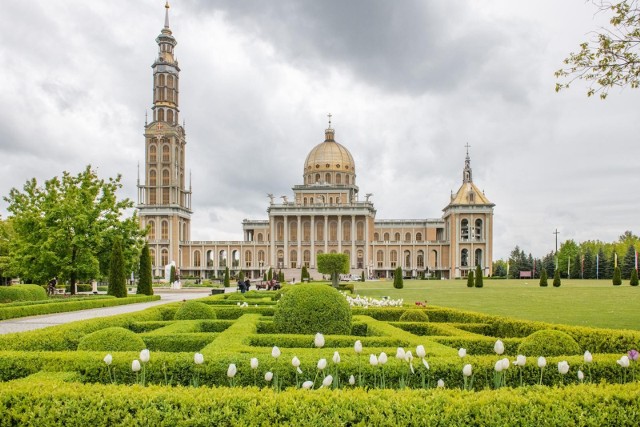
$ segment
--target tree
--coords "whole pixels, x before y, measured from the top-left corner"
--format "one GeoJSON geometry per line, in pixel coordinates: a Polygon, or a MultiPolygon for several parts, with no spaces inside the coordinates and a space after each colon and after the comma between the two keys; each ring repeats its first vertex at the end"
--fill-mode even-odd
{"type": "Polygon", "coordinates": [[[615,266],[614,272],[612,280],[612,284],[615,286],[620,286],[622,283],[620,267],[615,266]]]}
{"type": "Polygon", "coordinates": [[[303,265],[301,272],[301,281],[305,281],[304,280],[309,278],[309,274],[306,265],[303,265]]]}
{"type": "Polygon", "coordinates": [[[505,261],[500,259],[493,262],[493,267],[492,269],[493,273],[493,277],[505,277],[505,279],[507,274],[506,269],[506,265],[507,265],[505,261]]]}
{"type": "Polygon", "coordinates": [[[547,273],[546,269],[543,269],[540,276],[540,280],[539,285],[542,287],[547,287],[548,285],[547,273]]]}
{"type": "Polygon", "coordinates": [[[607,262],[607,259],[602,246],[600,246],[597,255],[595,264],[596,268],[596,279],[600,279],[605,278],[607,262]]]}
{"type": "Polygon", "coordinates": [[[241,270],[239,273],[238,280],[244,282],[245,278],[245,274],[244,271],[241,270]]]}
{"type": "Polygon", "coordinates": [[[282,283],[286,282],[285,281],[285,279],[284,272],[282,270],[279,270],[278,275],[278,281],[282,283]]]}
{"type": "Polygon", "coordinates": [[[364,270],[362,270],[360,280],[361,282],[365,282],[365,274],[364,270]]]}
{"type": "Polygon", "coordinates": [[[177,281],[176,269],[175,265],[171,265],[170,272],[170,274],[169,281],[171,285],[177,281]]]}
{"type": "Polygon", "coordinates": [[[625,87],[638,88],[640,81],[640,6],[638,0],[625,0],[615,3],[611,3],[605,0],[596,0],[595,3],[600,12],[613,12],[609,28],[602,28],[596,32],[591,40],[580,44],[580,50],[576,53],[571,53],[563,62],[566,67],[555,72],[557,78],[568,78],[567,82],[560,82],[556,84],[556,92],[566,88],[576,80],[584,80],[591,83],[587,91],[587,97],[598,93],[601,99],[606,99],[609,89],[616,87],[625,87]]]}
{"type": "Polygon", "coordinates": [[[333,253],[329,253],[325,254],[317,254],[317,268],[320,273],[332,275],[332,284],[336,289],[338,286],[339,278],[339,274],[345,274],[349,273],[349,257],[347,254],[333,253]]]}
{"type": "Polygon", "coordinates": [[[12,226],[10,220],[2,220],[0,217],[0,285],[5,285],[9,283],[10,277],[8,270],[9,270],[9,252],[10,242],[14,235],[12,226]]]}
{"type": "Polygon", "coordinates": [[[152,278],[152,268],[149,248],[148,243],[145,243],[140,255],[139,264],[139,277],[137,290],[137,294],[153,295],[152,278]]]}
{"type": "Polygon", "coordinates": [[[123,218],[125,210],[134,207],[129,199],[117,200],[116,191],[122,187],[119,176],[107,180],[99,179],[89,165],[84,171],[75,176],[65,171],[61,178],[55,177],[45,182],[43,186],[39,186],[35,178],[26,182],[22,191],[13,188],[5,199],[15,235],[10,242],[10,255],[8,266],[10,274],[26,278],[35,283],[44,283],[56,275],[63,281],[69,281],[72,294],[76,292],[76,283],[80,280],[89,280],[107,275],[113,246],[116,239],[121,241],[124,258],[125,274],[132,271],[138,259],[138,253],[143,244],[144,231],[140,229],[135,212],[131,217],[123,218]]]}
{"type": "Polygon", "coordinates": [[[267,281],[267,274],[266,271],[263,275],[263,281],[267,281]]]}
{"type": "Polygon", "coordinates": [[[402,289],[403,287],[403,272],[401,267],[397,267],[394,272],[394,280],[393,284],[394,288],[398,289],[402,289]]]}
{"type": "Polygon", "coordinates": [[[468,273],[467,282],[467,287],[471,288],[474,287],[474,273],[473,271],[469,271],[468,273]]]}
{"type": "Polygon", "coordinates": [[[638,286],[639,282],[638,275],[638,273],[636,269],[633,269],[631,274],[630,283],[631,286],[638,286]]]}
{"type": "Polygon", "coordinates": [[[555,287],[559,287],[561,286],[561,282],[560,273],[558,269],[556,269],[554,273],[553,286],[555,287]]]}
{"type": "Polygon", "coordinates": [[[475,287],[478,288],[482,288],[483,286],[483,276],[482,271],[480,265],[477,265],[476,267],[475,278],[475,287]]]}
{"type": "Polygon", "coordinates": [[[107,294],[112,295],[118,298],[122,298],[127,296],[126,278],[126,274],[124,270],[124,258],[122,248],[121,240],[116,240],[112,247],[109,274],[108,289],[107,294]]]}
{"type": "Polygon", "coordinates": [[[632,270],[635,270],[636,248],[632,245],[629,245],[627,251],[621,264],[621,274],[623,279],[630,279],[632,270]]]}
{"type": "Polygon", "coordinates": [[[267,274],[267,280],[270,281],[273,279],[273,271],[271,267],[270,267],[267,274]]]}
{"type": "Polygon", "coordinates": [[[223,285],[224,283],[224,287],[229,287],[230,285],[230,279],[229,268],[227,267],[225,267],[224,280],[223,285]]]}

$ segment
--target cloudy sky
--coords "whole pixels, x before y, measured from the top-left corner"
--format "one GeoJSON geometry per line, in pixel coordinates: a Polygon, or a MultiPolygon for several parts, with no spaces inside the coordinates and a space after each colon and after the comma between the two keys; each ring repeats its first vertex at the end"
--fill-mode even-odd
{"type": "MultiPolygon", "coordinates": [[[[440,217],[452,191],[461,186],[465,144],[469,143],[475,182],[495,205],[495,258],[506,257],[515,244],[540,257],[554,248],[554,229],[561,231],[560,239],[613,241],[626,230],[638,231],[638,91],[613,89],[607,101],[586,97],[586,84],[578,82],[568,91],[556,94],[554,73],[562,64],[562,59],[608,19],[585,0],[518,2],[507,0],[470,1],[295,0],[174,0],[170,12],[171,28],[178,42],[176,52],[181,68],[181,110],[187,129],[187,165],[193,175],[193,240],[240,239],[242,218],[266,219],[267,194],[292,195],[291,186],[302,183],[303,164],[308,152],[324,139],[327,115],[331,111],[337,139],[354,154],[361,194],[372,192],[378,219],[440,217]]],[[[155,39],[164,24],[164,1],[6,0],[0,15],[0,195],[33,177],[43,181],[66,170],[76,173],[91,163],[103,177],[123,174],[123,197],[136,198],[136,165],[144,159],[143,119],[152,102],[151,65],[158,53],[155,39]]],[[[1,201],[0,214],[6,216],[6,202],[1,201]]]]}

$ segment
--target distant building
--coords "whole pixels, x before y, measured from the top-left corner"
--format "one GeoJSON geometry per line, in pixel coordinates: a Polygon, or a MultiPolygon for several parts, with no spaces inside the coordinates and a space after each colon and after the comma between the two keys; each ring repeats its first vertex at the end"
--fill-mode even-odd
{"type": "Polygon", "coordinates": [[[350,151],[335,140],[335,132],[330,121],[323,141],[311,149],[303,165],[302,184],[293,186],[293,197],[281,196],[281,203],[271,194],[267,220],[243,220],[244,241],[191,241],[191,185],[187,188],[185,180],[186,134],[179,121],[179,67],[173,52],[177,43],[170,29],[167,3],[164,28],[156,39],[159,47],[158,57],[153,64],[153,113],[151,121],[145,125],[145,171],[144,184],[138,184],[138,209],[142,226],[150,228],[148,237],[155,276],[164,276],[164,267],[174,261],[182,276],[220,277],[227,265],[233,273],[242,270],[251,278],[261,278],[268,269],[283,270],[286,278],[300,279],[300,269],[305,265],[312,276],[321,277],[316,268],[316,255],[323,253],[344,253],[349,255],[352,273],[375,277],[390,277],[397,266],[402,267],[405,276],[416,277],[421,276],[451,278],[464,277],[479,264],[485,275],[491,275],[493,239],[493,205],[473,183],[469,154],[467,149],[461,187],[450,198],[441,218],[379,220],[369,193],[362,200],[356,181],[356,164],[350,151]]]}

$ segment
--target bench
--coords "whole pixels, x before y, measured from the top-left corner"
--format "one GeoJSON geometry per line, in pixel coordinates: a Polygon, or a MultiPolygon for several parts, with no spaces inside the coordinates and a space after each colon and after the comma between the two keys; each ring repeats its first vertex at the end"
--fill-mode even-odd
{"type": "Polygon", "coordinates": [[[223,294],[225,293],[225,289],[223,288],[214,288],[212,289],[211,290],[211,295],[223,294]]]}

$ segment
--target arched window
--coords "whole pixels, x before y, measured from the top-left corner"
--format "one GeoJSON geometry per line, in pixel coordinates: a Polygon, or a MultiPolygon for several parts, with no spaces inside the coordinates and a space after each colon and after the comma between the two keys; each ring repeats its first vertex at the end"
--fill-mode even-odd
{"type": "Polygon", "coordinates": [[[461,254],[461,266],[464,267],[468,267],[469,265],[469,257],[468,250],[466,249],[462,249],[461,254]]]}
{"type": "Polygon", "coordinates": [[[483,268],[483,258],[482,249],[476,249],[475,252],[475,265],[480,267],[483,268]]]}
{"type": "Polygon", "coordinates": [[[152,267],[153,269],[156,265],[156,254],[154,249],[150,249],[150,258],[152,267]]]}
{"type": "Polygon", "coordinates": [[[364,268],[364,254],[362,250],[358,250],[357,253],[357,261],[356,268],[360,269],[364,268]]]}
{"type": "Polygon", "coordinates": [[[475,239],[478,240],[482,240],[483,236],[483,223],[482,219],[476,219],[475,222],[475,239]]]}
{"type": "Polygon", "coordinates": [[[365,230],[364,222],[360,221],[356,223],[356,240],[361,241],[365,240],[364,235],[364,228],[365,230]]]}
{"type": "Polygon", "coordinates": [[[416,241],[420,242],[421,240],[422,242],[422,233],[418,232],[417,234],[416,232],[416,241]]]}
{"type": "Polygon", "coordinates": [[[289,235],[288,237],[290,241],[296,241],[297,239],[297,220],[293,220],[288,223],[289,231],[289,235]]]}
{"type": "Polygon", "coordinates": [[[168,221],[164,220],[163,220],[161,224],[161,239],[164,240],[168,240],[169,236],[169,226],[168,221]]]}
{"type": "Polygon", "coordinates": [[[258,253],[258,261],[261,267],[264,266],[265,258],[265,253],[263,250],[259,250],[258,253]]]}
{"type": "Polygon", "coordinates": [[[311,228],[310,223],[309,221],[305,221],[303,224],[303,239],[305,242],[309,242],[311,239],[311,228]]]}
{"type": "Polygon", "coordinates": [[[159,109],[158,112],[158,121],[164,122],[164,111],[163,109],[159,109]]]}
{"type": "Polygon", "coordinates": [[[349,175],[346,175],[345,180],[345,184],[348,185],[349,185],[349,181],[350,181],[349,175]]]}
{"type": "Polygon", "coordinates": [[[257,240],[258,242],[262,242],[263,240],[263,235],[262,233],[258,233],[257,236],[257,240]]]}
{"type": "Polygon", "coordinates": [[[159,86],[165,86],[165,76],[164,74],[160,74],[159,76],[159,80],[158,82],[159,86]]]}
{"type": "Polygon", "coordinates": [[[461,235],[460,233],[461,240],[468,240],[469,236],[469,223],[467,219],[463,219],[461,222],[461,235]]]}
{"type": "Polygon", "coordinates": [[[320,174],[316,174],[315,177],[315,181],[316,183],[320,183],[321,179],[321,175],[320,174]]]}
{"type": "Polygon", "coordinates": [[[148,225],[149,229],[148,236],[149,240],[155,240],[156,238],[155,221],[152,220],[148,222],[148,225]]]}
{"type": "Polygon", "coordinates": [[[342,240],[345,241],[350,241],[351,239],[351,223],[347,221],[344,221],[343,224],[343,235],[342,240]]]}
{"type": "Polygon", "coordinates": [[[407,232],[405,235],[405,242],[410,242],[411,240],[411,233],[407,232]]]}
{"type": "Polygon", "coordinates": [[[169,109],[167,112],[167,122],[172,123],[174,122],[174,115],[173,110],[169,109]]]}
{"type": "Polygon", "coordinates": [[[375,232],[374,235],[374,241],[376,241],[376,242],[380,240],[379,237],[379,233],[375,232]]]}
{"type": "Polygon", "coordinates": [[[280,221],[276,223],[276,240],[279,241],[283,241],[284,239],[284,223],[281,221],[280,221]]]}
{"type": "Polygon", "coordinates": [[[290,253],[290,260],[289,258],[290,264],[290,268],[297,268],[297,251],[295,250],[291,250],[290,253]]]}
{"type": "Polygon", "coordinates": [[[332,241],[336,241],[338,240],[337,231],[337,222],[335,221],[333,221],[329,223],[329,240],[332,241]]]}
{"type": "Polygon", "coordinates": [[[430,264],[430,268],[435,269],[439,268],[438,257],[438,253],[436,250],[432,250],[431,253],[430,264]]]}
{"type": "MultiPolygon", "coordinates": [[[[162,249],[161,256],[161,264],[163,267],[169,264],[168,255],[168,250],[166,249],[162,249]]],[[[163,273],[164,275],[164,272],[163,273]]]]}
{"type": "Polygon", "coordinates": [[[397,242],[401,241],[400,240],[400,233],[396,232],[394,236],[394,240],[397,242]]]}
{"type": "Polygon", "coordinates": [[[170,203],[169,196],[169,189],[167,188],[163,188],[162,191],[162,203],[165,204],[165,205],[170,203]]]}
{"type": "Polygon", "coordinates": [[[153,189],[149,189],[149,204],[156,204],[156,189],[152,188],[153,189]]]}
{"type": "Polygon", "coordinates": [[[410,251],[406,250],[408,251],[404,251],[404,268],[406,269],[410,269],[411,267],[411,255],[410,251]]]}
{"type": "Polygon", "coordinates": [[[200,267],[201,265],[201,254],[199,250],[195,250],[193,254],[193,263],[194,267],[200,267]]]}
{"type": "Polygon", "coordinates": [[[247,250],[245,252],[244,260],[246,269],[252,267],[252,255],[251,251],[247,250]]]}
{"type": "Polygon", "coordinates": [[[149,148],[149,162],[154,163],[157,161],[157,150],[156,145],[150,145],[149,148]]]}
{"type": "Polygon", "coordinates": [[[332,183],[331,182],[331,174],[327,172],[325,175],[325,182],[328,184],[332,183]]]}
{"type": "Polygon", "coordinates": [[[232,268],[236,269],[237,268],[240,266],[240,252],[237,250],[233,250],[232,253],[232,268]]]}
{"type": "Polygon", "coordinates": [[[209,267],[213,267],[214,263],[214,255],[212,250],[208,250],[205,255],[206,257],[206,266],[209,267]]]}
{"type": "Polygon", "coordinates": [[[324,241],[324,223],[322,222],[318,222],[316,225],[316,240],[322,241],[323,239],[324,241]]]}
{"type": "Polygon", "coordinates": [[[166,162],[165,163],[170,161],[170,150],[169,145],[164,144],[162,148],[162,162],[166,162]]]}
{"type": "Polygon", "coordinates": [[[304,266],[306,266],[308,269],[310,265],[310,252],[309,250],[305,250],[303,254],[303,258],[304,266]]]}
{"type": "Polygon", "coordinates": [[[391,268],[395,268],[397,267],[398,255],[396,250],[392,250],[390,253],[390,266],[391,268]]]}
{"type": "Polygon", "coordinates": [[[377,262],[377,268],[383,268],[384,264],[384,252],[381,250],[379,250],[378,249],[376,258],[377,262]]]}
{"type": "Polygon", "coordinates": [[[424,252],[421,250],[420,249],[417,253],[417,268],[420,269],[424,269],[424,252]]]}
{"type": "Polygon", "coordinates": [[[174,86],[174,80],[173,76],[169,75],[167,77],[167,85],[169,88],[173,88],[174,86]]]}
{"type": "Polygon", "coordinates": [[[224,268],[227,266],[227,254],[226,250],[222,250],[219,252],[218,263],[219,267],[224,268]]]}
{"type": "Polygon", "coordinates": [[[277,264],[278,268],[283,268],[284,266],[284,251],[282,250],[278,250],[277,255],[277,264]]]}
{"type": "Polygon", "coordinates": [[[341,174],[336,174],[336,184],[341,184],[341,174]]]}
{"type": "Polygon", "coordinates": [[[149,185],[152,186],[156,186],[157,184],[157,174],[155,169],[150,169],[149,174],[149,185]]]}
{"type": "Polygon", "coordinates": [[[386,242],[390,241],[389,240],[389,233],[384,233],[383,240],[386,242]]]}
{"type": "Polygon", "coordinates": [[[164,186],[168,186],[170,183],[170,173],[168,169],[164,169],[162,172],[162,185],[164,186]]]}

